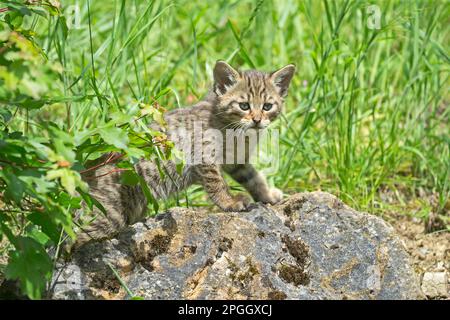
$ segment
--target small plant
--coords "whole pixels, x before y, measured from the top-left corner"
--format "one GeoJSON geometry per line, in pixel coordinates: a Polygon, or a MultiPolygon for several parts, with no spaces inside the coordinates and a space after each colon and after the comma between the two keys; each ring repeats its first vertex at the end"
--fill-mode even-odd
{"type": "MultiPolygon", "coordinates": [[[[64,235],[73,238],[76,221],[72,218],[75,210],[80,209],[83,199],[91,209],[95,205],[102,209],[101,204],[89,196],[87,184],[81,177],[92,169],[84,166],[88,160],[95,159],[104,154],[119,154],[120,162],[118,170],[126,171],[123,182],[127,184],[142,183],[132,165],[141,157],[154,158],[170,156],[171,144],[158,132],[151,132],[144,123],[153,120],[162,122],[162,109],[159,105],[136,102],[126,110],[113,106],[106,96],[95,95],[102,103],[109,104],[108,114],[94,126],[76,130],[70,127],[71,112],[67,112],[66,124],[31,120],[40,113],[44,107],[69,108],[73,102],[92,101],[93,95],[68,95],[61,80],[65,77],[61,63],[50,62],[44,51],[34,39],[34,31],[23,26],[22,21],[28,16],[34,20],[37,14],[48,20],[55,19],[55,33],[67,34],[64,18],[57,1],[42,1],[40,2],[8,3],[0,28],[1,54],[0,61],[0,119],[0,239],[7,245],[3,250],[8,251],[9,260],[4,270],[4,276],[9,279],[19,279],[24,293],[34,300],[40,298],[52,274],[53,260],[57,257],[50,257],[47,248],[60,246],[64,235]],[[165,154],[157,149],[164,145],[165,154]],[[154,137],[160,137],[154,142],[154,137]]],[[[158,205],[147,191],[152,208],[156,211],[158,205]]]]}

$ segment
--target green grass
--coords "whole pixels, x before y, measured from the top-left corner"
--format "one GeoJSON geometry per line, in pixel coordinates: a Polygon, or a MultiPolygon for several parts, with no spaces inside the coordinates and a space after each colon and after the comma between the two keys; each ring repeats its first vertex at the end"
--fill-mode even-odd
{"type": "MultiPolygon", "coordinates": [[[[54,121],[74,136],[101,123],[112,110],[126,110],[138,102],[151,103],[155,100],[168,109],[189,105],[206,93],[211,83],[212,69],[216,60],[223,59],[238,67],[270,70],[295,62],[298,70],[292,84],[284,115],[277,124],[282,130],[280,171],[269,178],[271,182],[290,193],[318,189],[334,193],[356,208],[376,212],[385,210],[387,205],[380,198],[381,190],[398,190],[404,202],[417,197],[418,189],[437,196],[438,202],[428,208],[444,214],[450,190],[449,60],[448,52],[449,40],[450,5],[448,1],[376,1],[382,13],[381,30],[368,30],[366,8],[374,1],[276,1],[272,0],[248,1],[86,1],[64,1],[63,10],[72,4],[79,6],[81,27],[69,29],[67,39],[57,25],[60,21],[55,16],[48,20],[37,16],[26,22],[36,30],[36,38],[50,61],[60,63],[63,69],[55,95],[67,99],[62,103],[57,103],[34,112],[18,111],[12,125],[31,135],[40,135],[38,123],[54,121]]],[[[203,194],[198,188],[191,188],[186,196],[192,204],[204,205],[203,194]]]]}

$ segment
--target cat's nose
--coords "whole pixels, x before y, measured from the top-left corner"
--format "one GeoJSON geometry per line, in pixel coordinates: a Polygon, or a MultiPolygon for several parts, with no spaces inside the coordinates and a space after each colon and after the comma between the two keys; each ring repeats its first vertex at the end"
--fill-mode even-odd
{"type": "Polygon", "coordinates": [[[253,122],[256,124],[259,124],[261,121],[261,119],[259,118],[253,118],[253,122]]]}

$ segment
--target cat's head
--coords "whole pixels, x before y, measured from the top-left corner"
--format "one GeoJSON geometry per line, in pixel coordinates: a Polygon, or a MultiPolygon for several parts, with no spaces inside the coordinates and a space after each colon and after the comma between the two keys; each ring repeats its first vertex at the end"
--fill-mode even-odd
{"type": "Polygon", "coordinates": [[[269,73],[254,70],[244,71],[237,71],[224,61],[218,61],[215,66],[214,71],[214,91],[217,96],[218,102],[216,109],[216,115],[229,124],[228,128],[242,128],[244,129],[255,128],[259,129],[266,128],[281,112],[284,99],[287,95],[289,85],[295,71],[295,66],[290,64],[276,71],[269,73]]]}

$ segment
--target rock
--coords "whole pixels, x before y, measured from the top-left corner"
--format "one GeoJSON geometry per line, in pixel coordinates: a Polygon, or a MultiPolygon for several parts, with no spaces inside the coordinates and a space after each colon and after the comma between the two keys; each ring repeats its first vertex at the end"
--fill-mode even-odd
{"type": "Polygon", "coordinates": [[[50,295],[56,299],[126,299],[133,295],[149,299],[412,299],[423,298],[418,280],[409,262],[409,257],[392,227],[378,217],[355,211],[330,194],[319,192],[295,194],[273,207],[256,204],[250,212],[232,213],[213,213],[183,208],[175,208],[129,227],[115,239],[86,245],[73,255],[72,260],[57,266],[50,295]]]}
{"type": "Polygon", "coordinates": [[[446,269],[445,267],[445,263],[443,261],[439,261],[441,262],[438,262],[435,268],[435,271],[445,271],[446,269]]]}
{"type": "Polygon", "coordinates": [[[448,297],[448,280],[446,272],[425,272],[423,276],[422,283],[422,290],[425,295],[430,298],[444,298],[448,297]]]}

